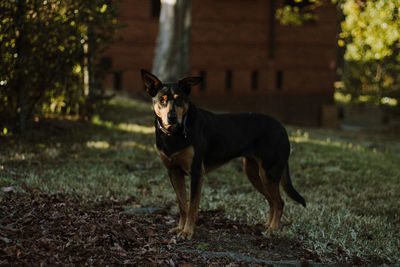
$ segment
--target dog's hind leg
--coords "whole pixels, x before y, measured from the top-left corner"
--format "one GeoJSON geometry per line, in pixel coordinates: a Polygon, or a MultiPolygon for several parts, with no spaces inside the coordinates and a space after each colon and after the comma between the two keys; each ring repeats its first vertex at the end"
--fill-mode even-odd
{"type": "Polygon", "coordinates": [[[280,220],[283,213],[284,202],[283,201],[280,194],[280,189],[279,184],[280,178],[277,178],[272,174],[276,172],[271,172],[271,170],[266,170],[265,166],[260,159],[258,162],[259,171],[259,175],[266,191],[266,195],[268,195],[269,199],[270,207],[272,210],[273,215],[270,217],[268,231],[275,230],[279,229],[280,220]]]}
{"type": "Polygon", "coordinates": [[[176,194],[176,196],[179,208],[179,212],[180,216],[178,226],[177,226],[173,228],[168,232],[177,232],[181,231],[184,227],[186,221],[187,211],[187,200],[186,189],[185,178],[183,173],[181,170],[176,168],[177,169],[172,169],[168,170],[168,172],[170,179],[172,185],[176,194]]]}
{"type": "Polygon", "coordinates": [[[279,228],[281,216],[282,216],[283,212],[284,203],[281,197],[280,193],[279,182],[271,181],[268,185],[267,189],[269,194],[272,199],[273,204],[272,204],[274,208],[272,209],[274,210],[272,220],[270,224],[268,229],[271,230],[278,230],[279,228]]]}
{"type": "Polygon", "coordinates": [[[269,195],[269,194],[260,177],[260,171],[259,166],[256,160],[250,157],[244,157],[243,160],[244,169],[247,176],[249,180],[256,189],[258,191],[266,198],[269,204],[269,214],[266,222],[264,225],[267,229],[270,225],[273,217],[274,212],[274,208],[272,199],[269,195]]]}

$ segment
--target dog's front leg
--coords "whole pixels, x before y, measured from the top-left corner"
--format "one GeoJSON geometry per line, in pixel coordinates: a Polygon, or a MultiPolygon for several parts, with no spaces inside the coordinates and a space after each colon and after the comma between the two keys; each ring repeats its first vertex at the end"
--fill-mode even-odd
{"type": "Polygon", "coordinates": [[[172,185],[176,194],[177,202],[178,202],[180,217],[179,222],[177,227],[172,228],[169,232],[177,232],[181,231],[184,227],[186,219],[187,209],[187,204],[186,187],[184,173],[179,169],[172,169],[168,171],[168,172],[170,179],[172,185]]]}
{"type": "Polygon", "coordinates": [[[191,239],[194,233],[194,230],[197,218],[199,203],[200,202],[201,190],[203,182],[203,177],[202,160],[195,156],[192,163],[191,174],[190,202],[189,203],[188,212],[186,218],[186,222],[183,230],[178,235],[185,238],[191,239]]]}

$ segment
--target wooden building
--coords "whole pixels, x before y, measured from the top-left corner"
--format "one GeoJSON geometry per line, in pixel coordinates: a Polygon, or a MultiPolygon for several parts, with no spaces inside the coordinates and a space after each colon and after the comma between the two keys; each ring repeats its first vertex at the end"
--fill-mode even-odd
{"type": "MultiPolygon", "coordinates": [[[[220,111],[255,111],[267,113],[285,122],[306,125],[322,125],[331,124],[330,120],[335,120],[335,111],[333,98],[336,54],[337,16],[336,6],[327,3],[314,10],[319,19],[299,27],[291,26],[282,26],[274,17],[274,9],[283,5],[288,0],[193,0],[190,56],[192,74],[204,76],[204,85],[194,88],[192,97],[199,105],[220,111]]],[[[158,30],[159,0],[125,0],[120,3],[120,23],[127,25],[122,31],[122,40],[116,42],[106,54],[111,58],[113,73],[107,79],[107,86],[120,90],[138,92],[143,90],[140,74],[140,68],[151,70],[158,30]]]]}

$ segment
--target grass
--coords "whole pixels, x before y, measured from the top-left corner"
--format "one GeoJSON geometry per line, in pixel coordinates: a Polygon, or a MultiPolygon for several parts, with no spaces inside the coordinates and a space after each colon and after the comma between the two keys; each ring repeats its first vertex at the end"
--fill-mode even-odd
{"type": "MultiPolygon", "coordinates": [[[[400,139],[396,137],[287,126],[293,148],[290,163],[294,186],[306,199],[308,205],[305,209],[284,196],[286,204],[283,219],[283,230],[276,234],[284,238],[297,238],[311,251],[319,254],[328,261],[350,261],[352,257],[359,257],[365,261],[400,263],[400,139]]],[[[79,197],[97,200],[113,198],[122,199],[135,197],[140,206],[173,206],[173,212],[177,212],[174,193],[165,170],[155,151],[154,142],[153,115],[149,103],[121,98],[116,98],[88,123],[62,120],[54,120],[39,122],[25,139],[14,137],[1,137],[0,164],[0,189],[11,188],[17,191],[23,191],[33,187],[50,193],[63,192],[79,197]]],[[[244,221],[250,224],[264,223],[268,213],[268,206],[262,196],[254,190],[241,169],[241,160],[234,161],[207,175],[202,193],[201,210],[224,209],[231,219],[244,221]]]]}

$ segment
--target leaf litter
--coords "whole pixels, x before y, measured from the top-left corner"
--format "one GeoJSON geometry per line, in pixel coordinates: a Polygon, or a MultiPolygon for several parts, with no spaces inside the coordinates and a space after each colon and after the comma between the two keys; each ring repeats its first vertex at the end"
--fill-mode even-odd
{"type": "Polygon", "coordinates": [[[138,214],[131,210],[127,213],[124,208],[137,202],[133,197],[122,202],[115,199],[99,202],[75,198],[65,194],[48,194],[36,189],[28,193],[8,193],[0,197],[0,265],[119,265],[123,264],[134,265],[192,266],[221,265],[238,266],[242,265],[261,266],[282,266],[319,265],[324,259],[303,247],[300,241],[271,236],[265,236],[262,225],[248,225],[240,221],[228,220],[222,210],[200,212],[198,224],[194,240],[190,241],[177,239],[175,235],[168,233],[168,229],[172,227],[178,220],[177,216],[171,215],[168,207],[152,209],[145,213],[140,208],[138,214]]]}

